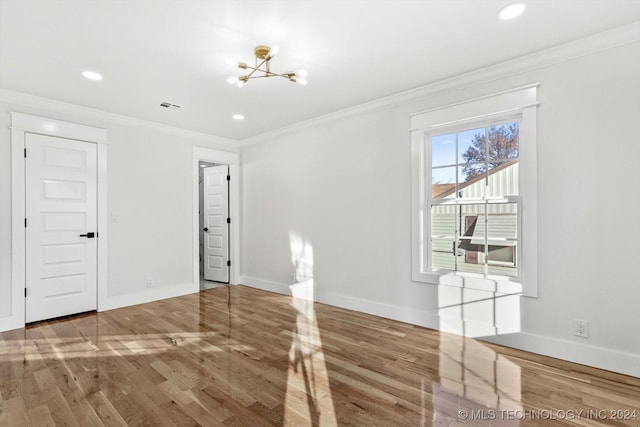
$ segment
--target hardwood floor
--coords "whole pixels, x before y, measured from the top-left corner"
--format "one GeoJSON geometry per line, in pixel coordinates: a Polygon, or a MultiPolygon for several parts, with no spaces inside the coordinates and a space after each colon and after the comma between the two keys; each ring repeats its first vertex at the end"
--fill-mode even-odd
{"type": "Polygon", "coordinates": [[[34,324],[24,329],[0,333],[0,426],[263,426],[269,425],[440,426],[540,426],[640,425],[640,379],[616,374],[415,326],[241,286],[225,286],[191,295],[127,308],[34,324]]]}

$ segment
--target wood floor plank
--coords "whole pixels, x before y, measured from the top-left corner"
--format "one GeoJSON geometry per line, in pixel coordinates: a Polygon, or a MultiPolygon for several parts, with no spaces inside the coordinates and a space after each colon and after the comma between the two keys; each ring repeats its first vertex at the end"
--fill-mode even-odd
{"type": "Polygon", "coordinates": [[[55,427],[55,422],[51,415],[51,414],[47,405],[43,404],[44,405],[33,406],[28,412],[29,418],[32,426],[55,427]]]}
{"type": "Polygon", "coordinates": [[[311,426],[324,425],[361,426],[457,425],[462,426],[640,426],[640,379],[394,321],[241,286],[230,286],[132,307],[35,323],[24,329],[0,333],[0,427],[47,426],[311,426]],[[563,411],[583,411],[583,415],[572,418],[539,419],[541,414],[557,414],[563,411]],[[476,415],[499,414],[492,419],[468,418],[474,410],[476,415]],[[625,419],[613,419],[612,415],[626,415],[625,419]]]}

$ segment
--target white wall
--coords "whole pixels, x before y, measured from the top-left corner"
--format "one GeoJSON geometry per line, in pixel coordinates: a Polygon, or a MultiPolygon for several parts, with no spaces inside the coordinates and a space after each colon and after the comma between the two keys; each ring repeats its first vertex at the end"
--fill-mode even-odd
{"type": "Polygon", "coordinates": [[[466,332],[517,347],[570,360],[640,376],[640,309],[640,288],[634,260],[640,257],[640,231],[636,217],[640,203],[637,187],[637,162],[640,157],[640,135],[637,124],[640,108],[640,48],[639,42],[602,49],[606,41],[597,39],[546,52],[424,88],[264,137],[246,141],[243,150],[243,180],[242,265],[245,284],[286,293],[295,281],[293,256],[311,258],[316,300],[432,327],[466,332]],[[469,304],[458,319],[439,317],[441,306],[495,297],[488,293],[412,282],[410,275],[410,167],[409,114],[536,82],[540,82],[538,120],[539,298],[493,299],[496,305],[512,311],[512,326],[497,331],[483,303],[469,304]],[[573,337],[573,318],[589,320],[590,338],[573,337]]]}
{"type": "Polygon", "coordinates": [[[193,292],[199,286],[193,284],[192,239],[193,145],[237,152],[236,143],[229,140],[177,129],[71,105],[7,91],[0,91],[0,319],[11,314],[10,300],[11,278],[11,189],[10,122],[9,112],[14,111],[104,128],[108,131],[108,197],[109,211],[117,215],[120,222],[108,224],[108,297],[105,307],[115,307],[193,292]],[[154,279],[154,288],[147,287],[148,278],[154,279]]]}

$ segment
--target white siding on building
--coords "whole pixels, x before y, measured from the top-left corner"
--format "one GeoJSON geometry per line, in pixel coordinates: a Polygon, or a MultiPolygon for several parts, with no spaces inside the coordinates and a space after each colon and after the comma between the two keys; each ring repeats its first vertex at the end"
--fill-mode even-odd
{"type": "MultiPolygon", "coordinates": [[[[454,256],[454,248],[460,248],[461,239],[456,242],[456,234],[464,239],[466,223],[466,218],[470,216],[478,216],[470,243],[476,245],[485,245],[485,215],[488,215],[488,226],[487,230],[488,244],[492,246],[503,246],[516,247],[518,236],[518,203],[488,203],[483,199],[487,190],[486,197],[518,196],[518,181],[519,165],[517,161],[491,174],[485,179],[481,179],[466,185],[462,183],[458,188],[462,199],[478,199],[478,203],[433,205],[431,209],[431,263],[434,268],[440,269],[455,270],[457,261],[457,271],[484,274],[484,254],[480,253],[476,263],[466,263],[464,252],[456,250],[454,256]],[[455,212],[460,212],[459,218],[455,212]]],[[[496,275],[517,276],[517,267],[495,265],[490,264],[487,273],[496,275]]],[[[453,191],[443,199],[455,199],[457,193],[453,191]]]]}

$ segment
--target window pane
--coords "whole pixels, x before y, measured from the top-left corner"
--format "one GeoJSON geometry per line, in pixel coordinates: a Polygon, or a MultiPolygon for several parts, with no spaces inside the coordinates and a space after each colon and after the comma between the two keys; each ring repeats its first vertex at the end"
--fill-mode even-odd
{"type": "Polygon", "coordinates": [[[516,261],[517,249],[515,246],[509,246],[489,245],[488,266],[488,274],[493,275],[509,276],[514,277],[518,276],[518,270],[516,261]]]}
{"type": "Polygon", "coordinates": [[[484,235],[479,241],[476,236],[476,232],[478,220],[484,221],[485,203],[481,204],[461,205],[459,222],[461,231],[457,248],[457,261],[458,271],[477,273],[481,274],[484,273],[484,265],[483,256],[485,248],[484,241],[484,235]]]}
{"type": "Polygon", "coordinates": [[[518,158],[519,152],[519,122],[512,122],[504,124],[492,126],[488,127],[488,161],[493,164],[497,160],[513,159],[518,158]]]}
{"type": "Polygon", "coordinates": [[[432,151],[431,156],[432,162],[431,160],[432,166],[454,165],[456,162],[456,146],[455,142],[456,134],[447,134],[432,137],[431,142],[432,151]]]}
{"type": "MultiPolygon", "coordinates": [[[[433,205],[431,208],[431,233],[433,238],[445,238],[453,241],[456,233],[456,215],[457,205],[433,205]]],[[[451,252],[451,246],[447,249],[451,252]]]]}
{"type": "Polygon", "coordinates": [[[515,196],[519,195],[519,161],[514,159],[515,160],[502,161],[498,162],[494,165],[489,165],[490,169],[488,173],[487,186],[487,197],[508,196],[515,196]]]}
{"type": "Polygon", "coordinates": [[[446,167],[442,168],[432,168],[432,198],[441,198],[448,197],[453,198],[455,197],[456,181],[456,167],[446,167]]]}
{"type": "Polygon", "coordinates": [[[454,240],[448,240],[434,239],[432,242],[432,268],[437,269],[443,269],[455,271],[455,258],[453,254],[454,240]]]}
{"type": "Polygon", "coordinates": [[[518,224],[518,207],[516,203],[505,203],[503,204],[491,204],[487,205],[488,219],[487,223],[488,251],[487,261],[489,274],[496,275],[518,276],[517,266],[518,224]]]}
{"type": "Polygon", "coordinates": [[[431,207],[431,261],[432,268],[442,269],[455,270],[455,258],[453,254],[454,250],[456,227],[456,211],[459,209],[454,205],[435,205],[431,207]]]}
{"type": "Polygon", "coordinates": [[[497,198],[519,195],[519,121],[504,123],[431,137],[431,172],[432,176],[431,199],[453,199],[454,205],[431,205],[430,268],[482,274],[518,276],[518,203],[505,203],[497,198]]]}
{"type": "Polygon", "coordinates": [[[516,203],[501,203],[497,204],[487,204],[487,235],[489,240],[489,244],[507,244],[503,242],[518,238],[517,229],[518,208],[516,203]]]}
{"type": "Polygon", "coordinates": [[[483,163],[467,163],[463,164],[460,168],[461,169],[459,179],[460,183],[468,182],[477,180],[484,176],[486,171],[486,163],[482,162],[483,163]]]}
{"type": "Polygon", "coordinates": [[[459,166],[458,171],[458,180],[459,184],[457,193],[459,198],[484,198],[486,185],[485,174],[484,175],[485,163],[475,164],[459,166]]]}
{"type": "Polygon", "coordinates": [[[467,130],[458,133],[458,163],[480,162],[484,162],[486,158],[485,145],[486,145],[485,128],[479,128],[475,129],[467,130]]]}

